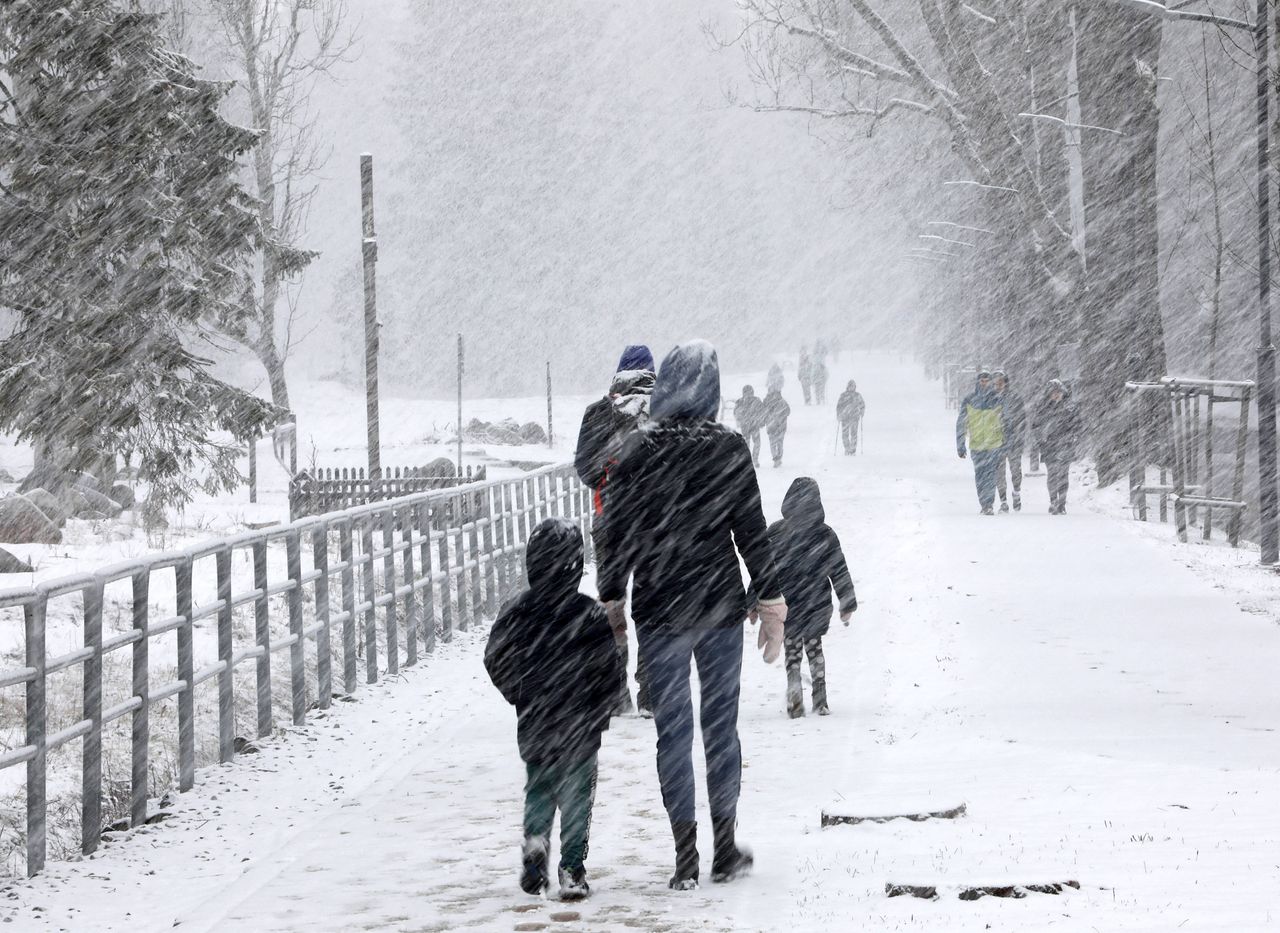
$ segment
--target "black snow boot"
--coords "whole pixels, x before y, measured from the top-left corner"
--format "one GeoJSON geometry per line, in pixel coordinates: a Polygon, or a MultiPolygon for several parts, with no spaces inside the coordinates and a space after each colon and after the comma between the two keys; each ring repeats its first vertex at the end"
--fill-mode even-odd
{"type": "Polygon", "coordinates": [[[735,818],[713,820],[714,840],[714,852],[711,878],[713,883],[726,883],[748,874],[753,866],[753,856],[749,850],[741,848],[736,844],[735,833],[735,818]]]}
{"type": "Polygon", "coordinates": [[[698,889],[699,866],[699,854],[696,847],[697,835],[697,821],[673,821],[672,829],[676,850],[676,863],[675,872],[669,881],[669,887],[680,892],[698,889]]]}
{"type": "Polygon", "coordinates": [[[584,899],[589,896],[590,890],[586,877],[585,869],[582,865],[573,869],[559,868],[560,897],[561,901],[575,901],[584,899]]]}
{"type": "Polygon", "coordinates": [[[522,847],[522,871],[520,881],[521,888],[526,894],[539,895],[545,892],[549,887],[548,866],[548,844],[546,839],[538,837],[526,837],[522,847]]]}
{"type": "Polygon", "coordinates": [[[803,717],[805,713],[801,675],[798,660],[797,663],[787,665],[787,689],[786,696],[788,716],[793,719],[803,717]]]}
{"type": "Polygon", "coordinates": [[[827,698],[825,679],[815,678],[813,682],[812,692],[813,702],[813,711],[820,716],[825,716],[830,714],[827,698]]]}

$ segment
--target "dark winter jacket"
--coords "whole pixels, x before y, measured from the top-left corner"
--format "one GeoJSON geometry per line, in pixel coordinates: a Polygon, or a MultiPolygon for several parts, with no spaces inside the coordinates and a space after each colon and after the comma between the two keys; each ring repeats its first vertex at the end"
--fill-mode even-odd
{"type": "Polygon", "coordinates": [[[1021,450],[1025,448],[1027,443],[1027,418],[1025,405],[1020,395],[1007,387],[1003,393],[998,393],[1002,411],[1002,426],[1006,449],[1021,450]]]}
{"type": "Polygon", "coordinates": [[[718,408],[718,363],[714,350],[702,341],[677,347],[662,363],[653,399],[653,421],[629,437],[608,484],[606,558],[597,575],[601,601],[623,599],[633,575],[632,612],[639,633],[733,626],[742,622],[747,606],[739,562],[739,551],[762,598],[771,599],[780,595],[755,473],[747,443],[741,435],[711,420],[718,408]]]}
{"type": "Polygon", "coordinates": [[[781,391],[785,381],[784,375],[780,366],[775,363],[769,369],[766,382],[766,392],[781,391]]]}
{"type": "Polygon", "coordinates": [[[768,393],[763,402],[763,423],[769,435],[776,435],[785,434],[788,419],[791,412],[790,406],[782,397],[780,391],[775,390],[768,393]]]}
{"type": "Polygon", "coordinates": [[[814,375],[813,364],[812,360],[807,351],[802,351],[799,358],[797,370],[798,379],[802,385],[808,385],[812,384],[814,375]]]}
{"type": "Polygon", "coordinates": [[[615,459],[625,436],[648,416],[649,397],[653,390],[654,376],[650,370],[621,370],[615,376],[608,395],[588,406],[584,413],[575,453],[575,469],[583,483],[593,489],[598,489],[605,480],[610,462],[615,459]]]}
{"type": "Polygon", "coordinates": [[[764,405],[762,400],[756,396],[751,386],[746,386],[743,391],[743,395],[734,405],[734,415],[741,433],[747,435],[758,434],[764,424],[764,405]]]}
{"type": "Polygon", "coordinates": [[[826,635],[832,613],[831,593],[834,588],[842,612],[856,609],[857,604],[854,586],[836,533],[826,523],[818,485],[811,477],[800,477],[793,482],[784,499],[782,507],[783,519],[769,526],[768,535],[773,547],[781,586],[788,608],[785,630],[786,637],[807,639],[826,635]]]}
{"type": "Polygon", "coordinates": [[[1032,428],[1039,450],[1041,458],[1047,462],[1076,460],[1082,427],[1079,414],[1066,389],[1060,386],[1064,398],[1057,402],[1051,400],[1048,393],[1037,408],[1033,417],[1032,428]]]}
{"type": "Polygon", "coordinates": [[[491,630],[483,659],[490,677],[506,699],[516,707],[518,744],[521,756],[527,762],[579,762],[598,750],[623,681],[624,667],[602,605],[577,590],[583,573],[583,542],[578,527],[564,519],[545,519],[530,535],[525,556],[530,587],[504,606],[491,630]]]}
{"type": "Polygon", "coordinates": [[[956,424],[956,434],[957,452],[964,453],[966,434],[972,451],[994,451],[1005,446],[1001,397],[990,387],[984,389],[975,385],[975,390],[961,402],[956,424]]]}
{"type": "Polygon", "coordinates": [[[856,382],[850,381],[847,388],[838,398],[836,408],[837,419],[842,423],[856,423],[861,420],[865,412],[865,403],[862,396],[856,389],[856,382]]]}

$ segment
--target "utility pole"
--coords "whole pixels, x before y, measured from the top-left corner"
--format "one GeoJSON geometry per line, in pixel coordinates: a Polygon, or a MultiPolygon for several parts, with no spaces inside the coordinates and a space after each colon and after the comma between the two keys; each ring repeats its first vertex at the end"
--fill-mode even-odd
{"type": "Polygon", "coordinates": [[[377,244],[374,221],[373,194],[373,169],[372,154],[361,154],[362,233],[365,309],[365,347],[368,474],[371,481],[381,478],[380,457],[378,363],[379,336],[376,308],[376,276],[377,244]]]}
{"type": "Polygon", "coordinates": [[[457,474],[460,479],[463,474],[462,456],[463,438],[462,411],[462,391],[464,364],[463,336],[460,332],[457,336],[457,442],[458,446],[457,459],[457,474]]]}
{"type": "Polygon", "coordinates": [[[549,447],[554,446],[553,424],[552,413],[552,391],[551,368],[550,360],[546,362],[546,385],[547,407],[547,429],[548,443],[549,447]]]}
{"type": "Polygon", "coordinates": [[[1275,564],[1280,557],[1280,533],[1277,496],[1276,389],[1275,348],[1272,341],[1270,286],[1270,261],[1269,98],[1270,88],[1268,34],[1269,0],[1256,0],[1255,43],[1257,82],[1258,261],[1258,304],[1260,339],[1257,355],[1257,396],[1259,427],[1260,560],[1265,565],[1275,564]]]}

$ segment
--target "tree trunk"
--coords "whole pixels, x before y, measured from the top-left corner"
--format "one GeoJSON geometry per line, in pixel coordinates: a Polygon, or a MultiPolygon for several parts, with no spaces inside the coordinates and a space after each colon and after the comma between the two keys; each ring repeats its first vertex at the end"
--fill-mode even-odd
{"type": "Polygon", "coordinates": [[[276,406],[291,411],[288,388],[285,373],[285,362],[278,353],[274,342],[265,342],[258,347],[257,354],[267,372],[270,383],[272,401],[276,406]]]}

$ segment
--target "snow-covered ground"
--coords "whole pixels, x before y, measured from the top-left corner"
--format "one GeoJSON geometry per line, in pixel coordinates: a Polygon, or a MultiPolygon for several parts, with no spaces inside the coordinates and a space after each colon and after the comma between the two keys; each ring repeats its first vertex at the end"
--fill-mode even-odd
{"type": "Polygon", "coordinates": [[[863,456],[835,455],[833,408],[805,408],[789,386],[794,411],[785,466],[760,472],[770,519],[792,477],[816,476],[853,568],[861,606],[849,629],[836,625],[826,643],[833,716],[789,721],[782,710],[783,671],[762,664],[749,628],[741,727],[745,760],[740,836],[756,848],[756,871],[747,880],[678,894],[665,889],[673,855],[654,770],[652,721],[619,719],[605,738],[588,868],[594,896],[579,906],[527,897],[516,887],[522,770],[514,745],[514,715],[488,682],[479,661],[484,632],[460,636],[425,662],[227,766],[208,768],[165,823],[140,830],[84,862],[51,864],[44,876],[11,885],[0,914],[17,929],[110,930],[673,930],[1254,930],[1268,927],[1280,888],[1279,728],[1280,586],[1246,551],[1175,545],[1171,527],[1129,522],[1115,491],[1073,495],[1069,516],[1049,516],[1042,476],[1026,479],[1023,514],[979,518],[968,463],[957,460],[940,390],[891,358],[856,355],[835,368],[834,390],[853,375],[869,403],[863,456]],[[822,810],[868,815],[949,807],[964,802],[961,819],[820,828],[822,810]],[[1081,885],[1060,895],[959,900],[966,885],[1027,885],[1071,880],[1081,885]],[[937,885],[936,901],[886,896],[885,884],[937,885]]]}

